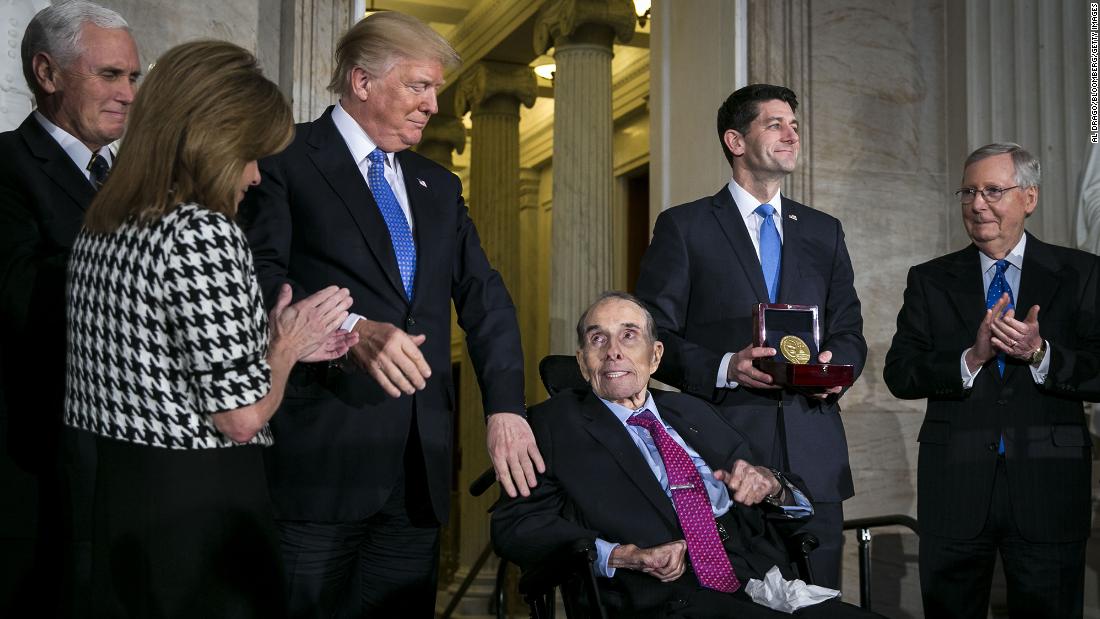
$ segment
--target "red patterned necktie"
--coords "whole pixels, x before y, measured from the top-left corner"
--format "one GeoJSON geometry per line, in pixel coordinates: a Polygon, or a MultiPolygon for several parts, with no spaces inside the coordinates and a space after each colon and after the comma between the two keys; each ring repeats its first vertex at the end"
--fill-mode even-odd
{"type": "Polygon", "coordinates": [[[734,573],[728,557],[719,537],[711,505],[703,480],[687,452],[668,434],[650,410],[643,410],[630,417],[626,424],[645,428],[653,438],[665,467],[676,513],[685,537],[689,558],[700,584],[711,589],[724,592],[733,592],[739,590],[741,584],[734,573]]]}

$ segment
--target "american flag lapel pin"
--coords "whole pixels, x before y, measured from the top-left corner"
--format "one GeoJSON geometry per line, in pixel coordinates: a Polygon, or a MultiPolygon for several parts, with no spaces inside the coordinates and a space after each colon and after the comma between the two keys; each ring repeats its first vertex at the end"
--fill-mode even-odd
{"type": "Polygon", "coordinates": [[[417,178],[418,183],[423,187],[426,188],[428,187],[427,183],[423,180],[419,178],[417,178]]]}
{"type": "Polygon", "coordinates": [[[793,214],[788,214],[788,218],[795,221],[798,221],[798,219],[796,215],[792,213],[793,214]]]}

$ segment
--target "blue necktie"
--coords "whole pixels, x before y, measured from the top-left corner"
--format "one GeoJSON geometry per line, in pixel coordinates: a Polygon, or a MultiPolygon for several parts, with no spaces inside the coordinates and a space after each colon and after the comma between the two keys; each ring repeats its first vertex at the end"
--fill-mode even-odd
{"type": "Polygon", "coordinates": [[[367,156],[371,163],[368,172],[368,181],[370,189],[389,231],[402,283],[408,299],[413,298],[416,263],[416,249],[408,221],[384,175],[386,153],[377,148],[367,156]]]}
{"type": "MultiPolygon", "coordinates": [[[[1005,277],[1005,272],[1008,265],[1007,261],[1003,259],[995,263],[996,270],[987,292],[986,301],[987,309],[991,309],[1006,291],[1009,296],[1009,302],[1004,311],[1014,308],[1014,297],[1010,286],[1005,277]]],[[[1003,376],[1005,368],[1005,356],[1004,352],[998,352],[996,357],[999,374],[1003,376]]],[[[1003,455],[1005,451],[1003,435],[999,438],[998,449],[998,454],[1003,455]]]]}
{"type": "MultiPolygon", "coordinates": [[[[1008,265],[1007,261],[1002,259],[997,261],[995,265],[996,269],[994,276],[987,291],[986,302],[987,309],[991,309],[997,302],[1006,291],[1009,296],[1009,302],[1004,311],[1014,308],[1014,299],[1012,291],[1005,277],[1005,272],[1008,265]]],[[[1003,376],[1005,365],[1005,357],[1004,353],[997,353],[997,363],[999,372],[1003,376]]]]}
{"type": "Polygon", "coordinates": [[[781,252],[781,241],[773,217],[775,210],[770,204],[762,204],[753,211],[762,217],[762,221],[759,232],[760,260],[770,302],[775,303],[777,298],[777,292],[780,276],[781,252]]]}

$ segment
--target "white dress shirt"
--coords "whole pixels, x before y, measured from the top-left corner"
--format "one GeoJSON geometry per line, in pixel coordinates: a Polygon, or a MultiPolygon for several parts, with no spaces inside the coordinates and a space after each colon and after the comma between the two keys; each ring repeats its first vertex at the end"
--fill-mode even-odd
{"type": "MultiPolygon", "coordinates": [[[[764,217],[754,212],[762,204],[769,204],[776,210],[772,217],[782,243],[783,237],[783,225],[781,192],[777,189],[776,193],[766,202],[759,201],[731,178],[727,186],[732,196],[744,222],[758,259],[760,258],[760,249],[759,234],[764,217]]],[[[738,382],[727,380],[729,365],[735,352],[727,352],[722,358],[716,378],[716,387],[732,389],[738,387],[738,382]]]]}
{"type": "MultiPolygon", "coordinates": [[[[378,147],[354,118],[352,118],[338,102],[333,109],[332,118],[337,130],[347,145],[357,166],[361,173],[364,181],[369,187],[368,172],[372,164],[368,157],[378,147]]],[[[414,225],[401,167],[394,153],[386,153],[384,176],[395,196],[409,224],[410,232],[414,232],[414,225]]],[[[349,332],[363,316],[354,313],[350,313],[340,327],[349,332]]]]}
{"type": "MultiPolygon", "coordinates": [[[[34,110],[33,115],[37,121],[50,136],[54,139],[82,173],[89,182],[91,182],[90,172],[88,168],[94,153],[78,139],[53,123],[38,111],[34,110]]],[[[113,165],[114,153],[110,145],[99,149],[99,154],[105,158],[109,167],[113,165]]]]}
{"type": "MultiPolygon", "coordinates": [[[[1014,305],[1019,298],[1024,253],[1026,245],[1027,234],[1023,234],[1020,240],[1005,258],[1009,265],[1005,271],[1005,278],[1012,291],[1012,297],[1014,305]]],[[[979,251],[983,282],[983,292],[988,290],[996,271],[996,260],[979,251]]],[[[1052,354],[1046,341],[1047,353],[1038,367],[1029,366],[1035,384],[1043,384],[1049,371],[1050,362],[1052,354]]],[[[966,355],[970,348],[966,348],[960,358],[960,374],[965,389],[970,389],[981,370],[981,366],[971,373],[966,362],[966,355]]],[[[1016,320],[1022,320],[1029,308],[1020,308],[1016,307],[1016,320]]]]}

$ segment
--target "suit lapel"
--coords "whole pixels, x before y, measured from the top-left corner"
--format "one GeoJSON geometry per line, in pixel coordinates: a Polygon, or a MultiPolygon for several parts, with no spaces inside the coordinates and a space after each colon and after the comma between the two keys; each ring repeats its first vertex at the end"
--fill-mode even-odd
{"type": "Polygon", "coordinates": [[[24,121],[18,129],[33,156],[40,160],[43,173],[59,186],[81,209],[86,210],[96,194],[91,184],[72,160],[31,114],[24,121]]]}
{"type": "Polygon", "coordinates": [[[782,253],[780,275],[780,284],[777,296],[777,302],[797,302],[797,300],[786,300],[792,295],[797,296],[800,289],[800,276],[799,257],[804,254],[803,237],[798,217],[806,207],[786,198],[781,198],[782,208],[782,253]]]}
{"type": "Polygon", "coordinates": [[[1041,308],[1050,307],[1051,300],[1057,292],[1062,282],[1057,261],[1047,245],[1029,233],[1026,245],[1019,294],[1016,300],[1016,310],[1017,318],[1022,321],[1032,306],[1037,305],[1041,308]]]}
{"type": "Polygon", "coordinates": [[[978,250],[973,244],[960,252],[956,253],[945,274],[944,285],[959,317],[967,332],[976,334],[984,315],[986,293],[982,277],[981,266],[978,250]]]}
{"type": "Polygon", "coordinates": [[[585,428],[594,438],[604,446],[622,469],[626,476],[653,505],[665,520],[672,526],[678,526],[678,520],[671,501],[660,486],[645,460],[639,452],[637,446],[630,437],[627,430],[614,415],[590,390],[585,396],[581,409],[586,422],[585,428]]]}
{"type": "MultiPolygon", "coordinates": [[[[416,282],[421,281],[422,270],[428,267],[428,261],[420,259],[423,254],[422,248],[429,247],[433,239],[438,239],[446,235],[442,229],[445,224],[442,218],[433,213],[434,198],[421,170],[420,162],[406,150],[397,153],[396,157],[400,164],[406,192],[411,210],[418,257],[417,264],[416,282]]],[[[414,303],[417,296],[414,288],[414,303]]]]}
{"type": "MultiPolygon", "coordinates": [[[[1041,308],[1051,308],[1051,301],[1059,290],[1062,282],[1057,261],[1047,245],[1032,235],[1025,232],[1028,236],[1018,292],[1014,290],[1015,300],[1015,316],[1017,320],[1023,321],[1032,306],[1037,305],[1041,308]]],[[[1007,382],[1017,371],[1025,371],[1021,363],[1006,364],[1005,378],[1007,382]]],[[[1042,310],[1040,310],[1040,327],[1042,324],[1042,310]]],[[[1027,380],[1031,380],[1029,371],[1027,380]]]]}
{"type": "Polygon", "coordinates": [[[310,134],[307,141],[311,148],[309,157],[321,175],[339,197],[360,230],[369,248],[397,294],[404,300],[405,295],[388,229],[371,192],[349,150],[331,118],[331,107],[322,117],[310,125],[310,134]]]}
{"type": "Polygon", "coordinates": [[[735,255],[756,297],[756,302],[768,302],[769,298],[760,262],[748,233],[746,226],[727,186],[723,187],[712,199],[713,212],[735,255]]]}
{"type": "Polygon", "coordinates": [[[713,470],[730,465],[725,460],[731,446],[727,444],[722,446],[715,445],[710,439],[720,436],[715,428],[702,424],[707,420],[700,418],[688,420],[680,410],[671,406],[668,402],[655,396],[655,401],[658,405],[660,414],[665,421],[674,428],[687,443],[694,449],[713,470]],[[725,449],[726,453],[720,453],[721,448],[725,449]]]}

